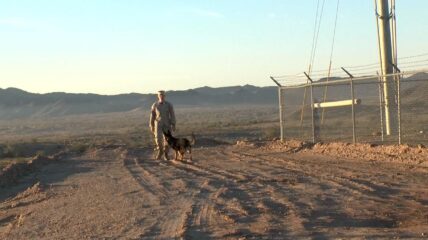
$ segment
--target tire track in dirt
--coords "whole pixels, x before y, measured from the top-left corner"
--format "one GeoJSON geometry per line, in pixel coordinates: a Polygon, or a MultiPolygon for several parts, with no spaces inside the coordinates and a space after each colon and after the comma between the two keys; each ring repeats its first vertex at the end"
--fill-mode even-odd
{"type": "MultiPolygon", "coordinates": [[[[234,177],[233,181],[225,181],[227,188],[223,188],[216,198],[219,198],[216,208],[220,209],[220,213],[224,214],[227,219],[231,219],[236,224],[243,223],[248,224],[253,226],[251,232],[247,229],[238,229],[234,231],[229,231],[228,237],[232,237],[236,235],[240,235],[248,237],[253,237],[260,236],[264,234],[279,235],[285,236],[289,233],[279,226],[284,223],[282,219],[287,208],[283,202],[277,201],[272,199],[268,192],[264,190],[270,184],[276,182],[293,182],[288,179],[269,178],[265,176],[259,176],[252,172],[249,177],[247,172],[243,173],[239,170],[239,177],[234,177]],[[258,215],[263,215],[259,220],[258,215]]],[[[198,171],[204,174],[209,173],[219,174],[222,176],[237,176],[236,170],[235,172],[217,168],[210,165],[208,167],[196,164],[190,167],[186,163],[186,166],[194,171],[198,171]]],[[[230,156],[225,155],[221,156],[224,151],[219,151],[216,156],[217,160],[223,159],[227,161],[230,156]]],[[[260,169],[255,168],[254,171],[258,173],[260,169]]]]}
{"type": "MultiPolygon", "coordinates": [[[[135,175],[146,180],[147,186],[162,192],[169,199],[163,203],[172,206],[160,209],[153,214],[169,217],[159,217],[145,228],[143,238],[157,236],[161,238],[207,239],[212,237],[227,238],[238,238],[242,237],[252,239],[281,236],[285,238],[300,237],[329,237],[324,229],[329,226],[340,228],[358,227],[365,228],[392,228],[397,226],[396,217],[389,211],[375,209],[380,204],[391,204],[389,199],[384,199],[381,195],[390,191],[389,195],[394,196],[396,192],[391,192],[392,186],[385,183],[378,183],[362,179],[372,172],[363,174],[360,166],[341,167],[331,161],[326,163],[303,159],[294,159],[287,156],[254,153],[250,150],[237,149],[233,147],[205,149],[204,154],[210,158],[198,157],[199,161],[190,163],[175,161],[154,163],[147,160],[150,154],[146,151],[130,153],[130,157],[141,170],[135,175]],[[367,204],[365,212],[357,213],[348,210],[350,206],[362,206],[363,201],[367,204]],[[176,185],[167,182],[182,182],[178,191],[188,191],[184,198],[178,196],[176,185]],[[367,213],[378,211],[379,218],[367,213]],[[218,230],[221,225],[222,231],[218,230]]],[[[403,201],[398,197],[394,197],[398,200],[403,201]]],[[[411,198],[407,201],[415,201],[411,198]]]]}
{"type": "Polygon", "coordinates": [[[260,198],[257,205],[263,219],[260,219],[259,222],[266,222],[266,228],[263,235],[274,237],[291,238],[297,236],[305,236],[305,232],[303,224],[303,218],[296,209],[295,204],[287,197],[291,194],[289,190],[294,185],[304,180],[301,179],[308,177],[289,169],[284,169],[284,165],[275,165],[267,164],[264,160],[251,155],[234,151],[229,148],[224,151],[225,157],[227,159],[243,162],[251,171],[258,174],[253,181],[254,185],[259,186],[257,191],[249,191],[250,193],[259,192],[258,196],[251,195],[252,198],[260,198]],[[284,227],[293,223],[294,228],[284,227]],[[279,198],[277,192],[285,192],[279,198]],[[277,185],[282,185],[282,188],[278,188],[277,185]],[[278,169],[283,169],[283,171],[278,171],[278,169]]]}
{"type": "MultiPolygon", "coordinates": [[[[213,176],[204,171],[204,174],[194,169],[190,170],[184,163],[178,162],[167,162],[159,164],[157,168],[153,168],[144,161],[146,157],[140,157],[136,162],[145,172],[149,173],[151,178],[157,178],[162,177],[164,181],[172,181],[174,178],[179,179],[185,183],[185,188],[187,191],[186,197],[170,194],[175,192],[174,186],[168,187],[164,185],[163,188],[169,193],[164,205],[170,205],[167,209],[156,214],[165,216],[157,219],[145,232],[141,237],[146,238],[157,236],[161,239],[181,237],[185,237],[185,239],[192,237],[197,239],[202,237],[206,237],[210,235],[208,228],[201,226],[198,222],[203,222],[208,224],[215,212],[211,202],[206,199],[214,199],[209,196],[215,195],[215,190],[218,185],[223,180],[223,176],[213,176]]],[[[142,156],[148,156],[147,152],[133,153],[142,156]]]]}
{"type": "Polygon", "coordinates": [[[187,229],[185,233],[185,239],[204,239],[214,233],[213,237],[220,238],[228,236],[230,237],[235,235],[240,237],[247,236],[253,236],[254,234],[242,227],[242,224],[256,223],[255,219],[259,212],[254,206],[256,204],[250,196],[245,194],[248,190],[248,183],[242,186],[233,181],[227,181],[217,182],[209,181],[205,183],[209,188],[216,187],[217,191],[202,191],[194,205],[188,220],[187,229]]]}
{"type": "MultiPolygon", "coordinates": [[[[300,222],[301,226],[303,225],[303,228],[309,228],[312,230],[313,226],[309,226],[307,223],[316,213],[316,209],[324,203],[319,202],[310,200],[308,204],[304,204],[298,201],[301,199],[308,199],[308,197],[300,194],[300,196],[292,198],[287,198],[287,196],[292,195],[298,196],[301,191],[294,191],[288,186],[286,186],[286,195],[282,195],[280,199],[289,199],[288,204],[284,204],[291,207],[289,209],[293,209],[294,221],[300,222]],[[289,194],[293,192],[293,194],[289,194]]],[[[313,185],[311,190],[309,192],[315,193],[320,192],[326,187],[319,181],[324,181],[311,174],[304,174],[307,173],[299,169],[293,169],[297,175],[306,175],[310,177],[304,181],[305,185],[313,185]]],[[[258,157],[258,160],[254,161],[255,155],[244,155],[244,159],[241,154],[238,155],[241,157],[240,161],[245,161],[246,157],[251,156],[253,159],[250,164],[246,162],[246,164],[251,165],[252,169],[263,171],[270,170],[266,166],[267,163],[269,163],[266,159],[258,157]],[[258,166],[262,162],[263,167],[258,166]]],[[[285,187],[274,186],[281,183],[277,181],[273,181],[272,184],[265,184],[268,186],[273,186],[276,190],[276,192],[281,192],[285,187]]],[[[394,224],[389,221],[385,221],[377,220],[376,222],[381,225],[391,226],[394,224]]],[[[280,167],[284,167],[283,162],[280,166],[276,165],[270,166],[274,168],[280,167]]],[[[335,215],[326,214],[330,216],[341,217],[335,215]]],[[[339,197],[340,200],[340,196],[334,196],[335,198],[339,197]]],[[[300,226],[300,235],[302,232],[300,226]]],[[[328,212],[329,209],[324,209],[328,212]]],[[[288,168],[287,171],[291,171],[288,168]]],[[[248,192],[254,192],[253,190],[248,192]]],[[[316,233],[319,235],[322,233],[316,233]]],[[[234,155],[233,151],[231,154],[234,155]]],[[[295,234],[289,233],[293,235],[295,234]]]]}
{"type": "MultiPolygon", "coordinates": [[[[196,182],[202,182],[201,187],[194,184],[187,184],[191,189],[193,202],[190,209],[182,211],[179,218],[185,217],[185,224],[182,235],[188,238],[199,239],[210,235],[210,226],[221,224],[229,227],[231,222],[235,224],[240,223],[253,223],[255,226],[261,223],[266,223],[272,222],[265,219],[257,220],[255,216],[259,215],[259,208],[266,209],[273,205],[277,206],[280,205],[268,201],[266,196],[260,199],[262,194],[257,193],[257,197],[245,193],[253,191],[247,187],[253,185],[246,177],[239,173],[235,173],[203,168],[203,167],[195,164],[172,161],[165,164],[179,171],[178,177],[185,179],[190,179],[193,183],[197,178],[196,182]],[[256,201],[251,200],[256,198],[256,201]]],[[[253,233],[244,229],[229,228],[223,235],[238,234],[249,236],[258,236],[253,233]]],[[[161,230],[157,227],[150,230],[146,237],[155,234],[159,234],[167,231],[161,230]]],[[[168,226],[164,224],[159,228],[163,229],[180,229],[180,224],[173,226],[168,226]]],[[[185,208],[189,208],[189,204],[182,203],[181,205],[186,205],[185,208]]],[[[265,232],[268,227],[262,227],[265,232]]],[[[177,222],[183,222],[183,219],[177,222]]],[[[174,232],[178,234],[178,230],[174,232]]],[[[263,186],[258,187],[263,189],[263,186]]],[[[147,171],[154,171],[152,169],[147,171]]]]}
{"type": "MultiPolygon", "coordinates": [[[[12,230],[12,236],[25,236],[34,238],[45,236],[79,239],[83,238],[162,239],[273,239],[392,238],[397,236],[415,238],[422,233],[411,229],[422,229],[428,225],[428,191],[425,187],[427,182],[423,171],[411,170],[402,165],[373,164],[369,162],[345,161],[341,162],[334,158],[318,156],[308,156],[303,153],[290,154],[268,151],[255,147],[229,146],[216,146],[211,148],[194,149],[194,162],[189,163],[178,161],[158,161],[151,159],[149,148],[136,149],[98,150],[90,160],[85,156],[69,161],[70,168],[64,176],[55,180],[54,197],[40,202],[33,202],[22,198],[22,205],[16,205],[18,209],[11,209],[7,201],[0,205],[0,231],[6,230],[10,222],[17,224],[20,218],[24,219],[24,224],[12,230]],[[49,219],[42,231],[33,231],[43,224],[44,219],[49,219]],[[20,215],[33,206],[31,215],[20,215]],[[67,190],[69,186],[78,186],[73,190],[67,190]],[[62,208],[62,214],[55,211],[62,208]]],[[[45,175],[54,174],[65,167],[64,163],[59,163],[56,168],[51,168],[45,175]]]]}
{"type": "Polygon", "coordinates": [[[159,182],[157,182],[155,178],[151,177],[151,174],[150,174],[142,168],[139,165],[135,157],[131,156],[127,150],[121,153],[120,158],[123,162],[123,164],[126,168],[132,177],[144,190],[146,192],[150,195],[150,199],[152,199],[160,204],[166,197],[166,191],[160,186],[159,182]]]}
{"type": "Polygon", "coordinates": [[[246,158],[228,153],[224,149],[220,151],[214,151],[215,153],[209,155],[217,155],[216,159],[220,159],[224,160],[221,162],[222,166],[215,165],[210,162],[206,163],[204,162],[205,165],[203,165],[196,163],[192,165],[200,170],[224,176],[234,180],[239,183],[259,182],[260,183],[279,182],[283,182],[292,184],[296,181],[298,176],[293,172],[285,174],[279,178],[276,177],[272,178],[271,171],[278,169],[278,165],[273,168],[269,168],[262,164],[254,163],[253,159],[246,158]],[[230,166],[226,165],[228,161],[238,161],[243,163],[237,169],[236,166],[230,166]],[[268,174],[265,174],[265,171],[268,171],[268,174]]]}
{"type": "MultiPolygon", "coordinates": [[[[405,184],[396,182],[393,178],[390,178],[391,174],[387,175],[382,173],[376,172],[366,168],[361,169],[361,164],[354,167],[354,168],[338,166],[332,171],[324,165],[316,164],[311,163],[309,168],[305,168],[304,172],[311,172],[311,176],[318,175],[319,179],[330,184],[331,189],[335,188],[347,191],[351,194],[356,194],[363,197],[367,200],[382,203],[390,202],[392,200],[396,200],[398,194],[403,193],[401,192],[407,188],[405,184]],[[378,181],[378,179],[382,179],[382,181],[378,181]]],[[[288,159],[287,164],[293,163],[295,166],[303,166],[306,164],[299,160],[300,165],[288,159]]],[[[277,159],[265,155],[264,159],[268,162],[277,160],[277,159]]],[[[397,169],[392,169],[392,171],[397,171],[397,169]]],[[[423,189],[422,184],[420,189],[423,189]]]]}
{"type": "MultiPolygon", "coordinates": [[[[302,209],[313,207],[310,205],[318,206],[318,209],[314,209],[301,215],[305,218],[310,219],[316,218],[337,219],[342,219],[343,223],[337,222],[328,223],[330,225],[344,225],[366,227],[393,228],[402,223],[397,221],[404,216],[399,217],[395,212],[406,212],[394,205],[399,202],[407,207],[407,211],[413,212],[407,215],[417,216],[423,218],[424,214],[415,213],[415,209],[424,209],[428,210],[426,201],[418,200],[419,205],[414,203],[417,197],[413,194],[409,199],[405,199],[406,193],[405,185],[390,183],[391,179],[385,178],[386,174],[382,173],[378,174],[379,168],[374,171],[366,171],[366,176],[372,174],[373,176],[382,175],[382,181],[380,182],[373,178],[363,179],[360,177],[364,172],[362,168],[367,169],[364,165],[360,163],[357,168],[343,168],[339,167],[330,172],[328,167],[332,163],[323,164],[319,161],[314,163],[309,161],[310,167],[304,168],[307,163],[298,160],[300,165],[296,164],[294,165],[302,168],[293,167],[294,170],[306,173],[310,176],[319,179],[321,189],[327,190],[327,194],[322,193],[320,199],[307,200],[307,206],[301,205],[302,209]],[[359,206],[365,209],[364,213],[358,214],[353,217],[342,210],[350,208],[346,206],[349,202],[355,205],[356,201],[359,206]],[[350,200],[345,197],[347,193],[353,197],[350,200]],[[372,212],[378,212],[377,216],[373,216],[372,212]]],[[[289,165],[291,160],[279,159],[264,155],[263,157],[256,156],[266,162],[279,161],[289,165]]],[[[325,226],[327,223],[325,221],[317,225],[312,223],[309,227],[325,226]]],[[[419,190],[420,194],[424,194],[424,191],[419,190]]],[[[317,191],[311,190],[312,194],[317,191]]],[[[253,158],[257,155],[251,155],[253,158]]],[[[422,184],[420,189],[423,189],[422,184]]],[[[348,163],[347,166],[352,165],[348,163]]]]}
{"type": "MultiPolygon", "coordinates": [[[[315,236],[323,236],[324,233],[316,230],[319,225],[327,224],[325,221],[321,221],[318,225],[313,223],[313,219],[320,219],[325,218],[327,222],[331,219],[340,219],[344,221],[352,218],[343,211],[343,207],[336,199],[342,199],[342,194],[328,193],[327,198],[323,192],[324,191],[330,191],[335,188],[331,184],[332,179],[327,178],[318,174],[300,169],[292,168],[298,174],[307,175],[311,181],[304,182],[305,186],[304,189],[298,189],[287,187],[286,188],[287,195],[284,195],[283,186],[277,183],[273,184],[275,190],[273,192],[279,195],[279,199],[287,200],[294,215],[291,220],[299,222],[298,226],[300,226],[296,234],[301,236],[311,232],[315,236]],[[309,192],[314,195],[314,197],[305,195],[305,191],[309,192]]],[[[344,178],[337,178],[332,180],[336,185],[335,187],[344,188],[354,193],[355,190],[363,192],[360,188],[366,189],[364,185],[350,186],[343,182],[344,178]]],[[[385,226],[393,226],[393,222],[389,221],[383,221],[380,219],[372,221],[360,222],[355,220],[351,224],[359,224],[364,226],[369,224],[385,226]]],[[[274,159],[258,158],[266,161],[264,162],[270,162],[274,159]]],[[[340,223],[332,223],[336,225],[340,223]]]]}
{"type": "MultiPolygon", "coordinates": [[[[305,189],[300,189],[288,186],[283,186],[280,181],[272,181],[268,186],[274,186],[278,192],[288,193],[280,198],[285,199],[290,195],[296,197],[289,197],[289,203],[290,209],[294,209],[295,220],[303,224],[303,229],[307,228],[307,232],[312,231],[316,225],[311,225],[307,223],[314,218],[332,218],[345,219],[348,217],[345,213],[337,214],[343,212],[341,204],[343,201],[343,191],[350,193],[352,195],[356,191],[360,192],[361,198],[367,200],[367,187],[363,184],[357,184],[343,177],[338,177],[328,178],[323,172],[309,171],[305,169],[305,163],[301,168],[289,167],[288,160],[283,160],[284,156],[280,160],[263,157],[251,154],[247,154],[225,153],[231,155],[237,155],[241,158],[239,161],[245,162],[246,165],[251,165],[251,169],[259,170],[272,176],[272,169],[285,169],[286,172],[292,172],[298,176],[305,176],[298,179],[298,185],[304,185],[305,189]],[[338,199],[336,204],[325,204],[333,199],[338,199]],[[315,196],[307,196],[305,193],[306,190],[315,196]],[[253,159],[248,164],[245,160],[249,157],[253,159]],[[317,200],[316,197],[321,195],[321,200],[317,200]],[[326,189],[328,192],[327,197],[324,196],[326,189]],[[320,206],[328,206],[321,210],[320,206]],[[277,162],[277,164],[272,164],[273,160],[277,162]],[[263,165],[259,168],[257,165],[263,165]],[[337,205],[341,207],[332,207],[337,205]]],[[[367,226],[371,224],[375,226],[386,227],[391,227],[395,225],[395,220],[375,219],[374,220],[356,221],[348,221],[350,225],[354,224],[362,226],[367,226]]],[[[376,197],[375,200],[386,201],[381,198],[376,197]]],[[[372,200],[374,203],[371,205],[381,204],[372,200]]],[[[322,233],[315,233],[320,236],[322,233]]],[[[233,159],[233,156],[228,158],[233,159]]]]}
{"type": "Polygon", "coordinates": [[[143,232],[145,232],[139,236],[144,239],[147,238],[167,239],[180,237],[183,233],[186,217],[191,208],[192,202],[186,197],[180,196],[164,183],[171,179],[171,171],[165,165],[158,162],[152,161],[146,151],[127,151],[125,154],[125,165],[134,179],[142,186],[144,190],[150,193],[159,200],[159,204],[157,206],[150,203],[146,206],[151,209],[149,214],[159,216],[154,219],[145,219],[143,232]]]}
{"type": "MultiPolygon", "coordinates": [[[[226,185],[233,184],[235,180],[228,180],[229,176],[225,176],[218,172],[206,171],[190,163],[186,163],[178,161],[170,161],[165,164],[177,173],[176,176],[182,179],[187,183],[187,187],[193,194],[187,198],[192,200],[191,204],[188,203],[184,208],[188,209],[182,212],[184,219],[179,221],[181,223],[175,227],[178,229],[175,233],[186,239],[203,239],[210,238],[211,232],[210,228],[217,225],[230,226],[231,219],[223,215],[216,205],[216,196],[227,187],[221,187],[226,185]]],[[[179,204],[179,208],[184,204],[179,204]]]]}
{"type": "MultiPolygon", "coordinates": [[[[174,200],[180,205],[181,211],[171,213],[168,215],[181,220],[172,222],[163,218],[153,225],[143,237],[158,236],[180,236],[186,239],[199,239],[214,236],[222,238],[236,238],[243,237],[253,239],[269,236],[289,236],[289,232],[281,227],[284,223],[283,216],[288,209],[284,202],[273,200],[270,193],[263,189],[277,182],[288,182],[283,179],[271,178],[264,176],[260,166],[250,166],[255,169],[247,173],[245,168],[241,171],[233,171],[205,165],[205,162],[197,162],[192,164],[179,162],[166,162],[167,167],[173,167],[178,178],[189,179],[187,185],[193,193],[189,198],[193,199],[191,204],[187,201],[174,200]],[[204,182],[206,186],[199,186],[193,182],[204,182]],[[219,231],[218,225],[222,225],[223,231],[219,231]]],[[[223,162],[232,156],[226,153],[216,158],[223,162]]],[[[152,168],[146,171],[154,171],[152,168]]]]}
{"type": "Polygon", "coordinates": [[[356,180],[354,175],[346,177],[349,173],[349,171],[353,172],[356,169],[347,169],[342,171],[340,167],[336,167],[333,173],[326,168],[325,165],[305,161],[301,161],[297,164],[292,158],[288,157],[286,159],[268,156],[258,156],[251,154],[241,154],[256,158],[265,164],[270,166],[284,168],[284,164],[286,166],[288,171],[293,172],[299,176],[305,176],[312,178],[314,182],[324,181],[329,182],[332,186],[340,188],[353,194],[366,195],[377,195],[379,191],[386,191],[391,189],[360,179],[356,180]],[[279,162],[275,166],[273,162],[279,162]]]}

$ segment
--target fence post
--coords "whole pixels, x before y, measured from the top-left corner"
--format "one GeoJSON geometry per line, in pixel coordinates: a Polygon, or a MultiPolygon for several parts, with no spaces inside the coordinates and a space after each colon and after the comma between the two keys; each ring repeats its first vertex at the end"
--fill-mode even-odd
{"type": "Polygon", "coordinates": [[[353,130],[353,142],[355,145],[356,141],[356,129],[355,112],[355,108],[354,99],[355,99],[354,95],[354,91],[353,78],[350,78],[351,88],[352,104],[352,114],[353,130]]]}
{"type": "Polygon", "coordinates": [[[380,115],[381,133],[381,141],[384,142],[384,132],[383,115],[383,100],[382,79],[379,74],[377,71],[377,74],[379,83],[378,87],[379,91],[379,101],[380,115]]]}
{"type": "Polygon", "coordinates": [[[283,119],[284,113],[284,98],[282,88],[282,86],[274,77],[270,76],[271,80],[278,86],[278,93],[279,105],[280,131],[280,141],[283,142],[284,140],[284,117],[283,119]]]}
{"type": "Polygon", "coordinates": [[[281,88],[282,87],[278,87],[279,104],[280,124],[280,139],[282,143],[284,140],[284,117],[283,119],[284,113],[284,101],[283,92],[281,88]]]}
{"type": "MultiPolygon", "coordinates": [[[[400,145],[402,144],[401,125],[401,103],[400,94],[401,74],[397,75],[394,75],[394,78],[396,78],[397,86],[397,111],[398,129],[398,144],[400,145]]],[[[391,63],[396,73],[401,73],[401,71],[395,64],[391,63]]]]}
{"type": "Polygon", "coordinates": [[[342,67],[342,69],[350,78],[351,95],[352,101],[351,110],[352,108],[352,124],[353,140],[353,144],[357,143],[356,142],[356,132],[355,127],[356,129],[355,114],[355,109],[354,98],[355,100],[354,93],[353,77],[354,76],[347,71],[347,70],[342,67]]]}
{"type": "Polygon", "coordinates": [[[312,123],[312,142],[314,143],[316,142],[315,135],[315,126],[314,111],[314,107],[313,90],[313,84],[312,80],[310,84],[311,100],[311,111],[312,115],[311,113],[312,123]]]}
{"type": "Polygon", "coordinates": [[[398,110],[397,108],[398,114],[398,137],[399,145],[403,144],[402,143],[401,125],[401,103],[400,92],[400,88],[401,80],[400,82],[401,77],[400,74],[397,78],[397,100],[398,110]]]}
{"type": "Polygon", "coordinates": [[[314,111],[314,107],[313,90],[313,81],[310,77],[305,71],[304,73],[310,82],[310,88],[311,110],[312,130],[312,142],[314,143],[316,142],[315,135],[315,126],[314,111]]]}

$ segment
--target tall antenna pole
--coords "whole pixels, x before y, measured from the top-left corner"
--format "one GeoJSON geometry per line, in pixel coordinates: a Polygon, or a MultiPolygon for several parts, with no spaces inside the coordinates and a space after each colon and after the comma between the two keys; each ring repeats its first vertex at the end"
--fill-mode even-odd
{"type": "Polygon", "coordinates": [[[389,0],[377,0],[376,9],[377,20],[378,26],[378,33],[380,53],[382,78],[384,86],[384,99],[385,103],[384,107],[385,115],[385,124],[386,134],[390,135],[397,131],[397,106],[395,102],[395,95],[396,91],[394,82],[392,77],[386,77],[387,74],[393,74],[393,68],[392,63],[394,63],[393,55],[392,40],[390,24],[391,20],[391,17],[389,9],[389,0]]]}

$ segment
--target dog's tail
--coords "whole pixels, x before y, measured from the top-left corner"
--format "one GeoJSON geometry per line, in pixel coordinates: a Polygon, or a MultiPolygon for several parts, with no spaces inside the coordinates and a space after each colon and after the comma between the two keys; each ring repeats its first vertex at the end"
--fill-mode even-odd
{"type": "Polygon", "coordinates": [[[192,132],[191,136],[191,140],[190,144],[193,145],[196,143],[196,139],[194,133],[192,132]]]}

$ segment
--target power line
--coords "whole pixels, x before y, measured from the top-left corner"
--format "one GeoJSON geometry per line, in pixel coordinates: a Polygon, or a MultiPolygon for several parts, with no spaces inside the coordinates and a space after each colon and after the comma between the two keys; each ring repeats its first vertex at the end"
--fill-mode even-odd
{"type": "Polygon", "coordinates": [[[321,7],[321,10],[319,10],[320,8],[320,0],[317,1],[317,6],[315,19],[314,28],[312,45],[308,72],[311,74],[313,67],[315,59],[316,52],[319,34],[322,20],[323,13],[325,2],[325,0],[323,0],[321,7]]]}
{"type": "Polygon", "coordinates": [[[403,60],[402,59],[416,58],[424,56],[428,56],[428,53],[424,53],[422,54],[417,55],[402,57],[397,59],[403,60]]]}
{"type": "Polygon", "coordinates": [[[428,62],[428,59],[424,59],[422,60],[414,61],[406,62],[402,62],[401,61],[400,66],[405,65],[411,64],[415,63],[428,62]]]}
{"type": "Polygon", "coordinates": [[[330,62],[332,61],[334,46],[335,42],[335,38],[337,25],[338,20],[339,4],[339,2],[341,1],[337,0],[336,13],[334,25],[333,35],[331,48],[330,57],[330,62]]]}

